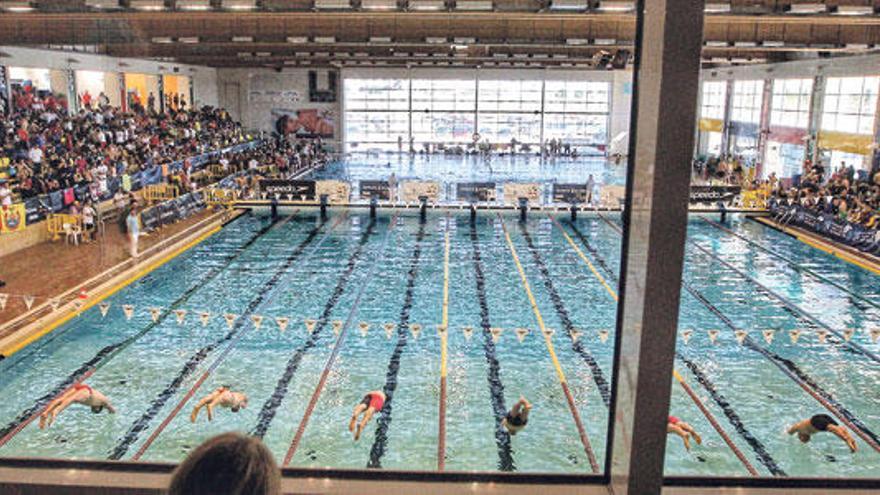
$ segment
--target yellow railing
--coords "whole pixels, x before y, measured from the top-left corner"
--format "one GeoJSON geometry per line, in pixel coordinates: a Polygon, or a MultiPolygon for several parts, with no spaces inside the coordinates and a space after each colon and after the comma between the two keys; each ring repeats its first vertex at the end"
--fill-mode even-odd
{"type": "Polygon", "coordinates": [[[56,241],[60,239],[62,234],[65,234],[65,225],[69,225],[73,227],[82,227],[82,220],[79,215],[63,214],[49,214],[47,218],[47,228],[49,233],[52,234],[52,240],[56,241]]]}
{"type": "Polygon", "coordinates": [[[155,185],[149,185],[143,188],[143,197],[149,204],[153,204],[174,199],[178,196],[179,191],[177,186],[169,184],[157,184],[155,185]]]}
{"type": "Polygon", "coordinates": [[[204,197],[205,203],[209,206],[219,206],[227,208],[231,207],[237,199],[238,193],[235,189],[212,188],[204,190],[204,197]]]}

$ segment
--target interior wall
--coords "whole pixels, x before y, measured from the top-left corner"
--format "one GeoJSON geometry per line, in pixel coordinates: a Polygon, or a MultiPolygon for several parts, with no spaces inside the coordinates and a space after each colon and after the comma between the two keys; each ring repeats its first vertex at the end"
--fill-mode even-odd
{"type": "MultiPolygon", "coordinates": [[[[85,71],[95,71],[114,75],[121,72],[151,75],[170,74],[192,78],[194,86],[194,104],[198,106],[218,106],[217,69],[207,67],[139,59],[121,58],[83,53],[24,48],[12,46],[0,46],[0,51],[10,56],[0,59],[0,64],[11,67],[85,71]]],[[[111,78],[105,76],[105,92],[114,104],[119,104],[121,91],[119,81],[107,83],[111,78]],[[111,91],[117,94],[112,96],[111,91]]],[[[81,94],[84,90],[77,87],[77,92],[81,94]]]]}
{"type": "Polygon", "coordinates": [[[231,116],[240,120],[249,129],[260,131],[273,132],[278,119],[285,115],[295,118],[297,114],[306,114],[309,126],[318,119],[317,129],[332,130],[332,137],[325,135],[325,139],[334,141],[339,140],[341,125],[341,76],[337,80],[336,100],[332,102],[311,101],[309,91],[309,70],[317,71],[317,83],[318,89],[326,90],[328,86],[328,75],[332,69],[297,69],[277,71],[272,69],[219,69],[217,79],[220,90],[220,104],[229,110],[231,116]]]}

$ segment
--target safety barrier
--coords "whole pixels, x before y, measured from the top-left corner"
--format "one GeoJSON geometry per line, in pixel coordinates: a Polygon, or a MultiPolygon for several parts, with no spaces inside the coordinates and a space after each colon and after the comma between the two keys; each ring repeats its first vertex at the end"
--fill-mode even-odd
{"type": "Polygon", "coordinates": [[[143,192],[143,196],[147,203],[151,205],[157,203],[174,199],[178,196],[179,190],[177,186],[170,184],[156,184],[154,185],[149,185],[144,187],[143,192]]]}
{"type": "Polygon", "coordinates": [[[207,206],[212,207],[218,207],[231,208],[234,204],[238,197],[238,191],[233,189],[221,188],[211,188],[203,190],[204,200],[207,206]]]}
{"type": "Polygon", "coordinates": [[[82,230],[82,219],[80,215],[62,214],[50,214],[47,218],[47,229],[50,234],[52,234],[52,240],[57,242],[62,236],[72,229],[82,230]]]}

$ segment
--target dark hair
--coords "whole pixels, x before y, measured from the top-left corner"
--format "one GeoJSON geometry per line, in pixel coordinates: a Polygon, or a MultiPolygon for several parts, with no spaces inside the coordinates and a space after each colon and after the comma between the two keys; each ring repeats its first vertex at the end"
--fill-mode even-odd
{"type": "Polygon", "coordinates": [[[258,439],[237,433],[225,433],[209,439],[196,448],[178,467],[173,474],[168,493],[172,495],[275,495],[280,493],[280,473],[272,454],[264,444],[258,439]]]}

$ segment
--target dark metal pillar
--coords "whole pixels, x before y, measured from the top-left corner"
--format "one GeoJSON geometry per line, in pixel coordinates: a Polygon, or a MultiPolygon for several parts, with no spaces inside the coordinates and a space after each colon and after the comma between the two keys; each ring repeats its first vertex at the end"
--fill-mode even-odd
{"type": "Polygon", "coordinates": [[[669,408],[686,230],[690,167],[686,166],[692,156],[703,26],[703,2],[699,0],[638,0],[637,8],[636,59],[634,73],[634,98],[631,122],[624,237],[622,291],[619,307],[615,359],[611,454],[609,458],[612,490],[615,494],[660,494],[662,485],[667,419],[669,408]]]}

